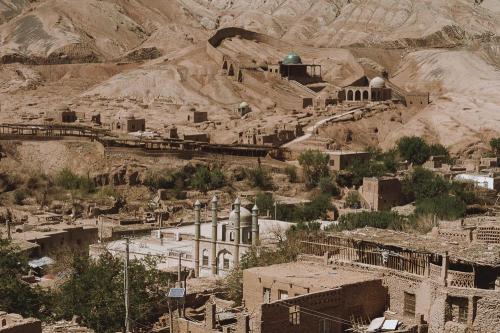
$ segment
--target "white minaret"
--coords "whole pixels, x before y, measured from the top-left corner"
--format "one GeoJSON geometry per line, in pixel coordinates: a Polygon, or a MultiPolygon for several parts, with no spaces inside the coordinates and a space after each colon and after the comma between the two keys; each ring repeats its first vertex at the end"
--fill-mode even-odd
{"type": "Polygon", "coordinates": [[[252,209],[252,244],[253,246],[257,246],[259,243],[259,229],[258,218],[259,210],[256,203],[252,209]]]}
{"type": "Polygon", "coordinates": [[[211,270],[213,276],[217,275],[217,220],[217,213],[218,201],[216,196],[214,196],[211,202],[212,218],[212,223],[211,246],[211,270]]]}
{"type": "Polygon", "coordinates": [[[200,271],[200,243],[201,221],[200,214],[201,204],[198,199],[195,203],[194,207],[195,217],[195,227],[194,248],[194,257],[195,273],[195,277],[199,277],[200,271]]]}
{"type": "Polygon", "coordinates": [[[240,208],[241,204],[239,198],[237,198],[234,203],[235,222],[234,223],[234,246],[233,261],[234,265],[232,266],[237,267],[239,264],[239,256],[240,234],[240,208]]]}

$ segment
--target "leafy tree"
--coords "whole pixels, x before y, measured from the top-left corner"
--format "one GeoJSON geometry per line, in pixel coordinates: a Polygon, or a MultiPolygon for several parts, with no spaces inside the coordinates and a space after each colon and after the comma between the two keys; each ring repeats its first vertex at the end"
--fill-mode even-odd
{"type": "Polygon", "coordinates": [[[330,175],[329,164],[329,156],[318,151],[308,150],[302,153],[301,153],[298,159],[300,165],[302,166],[305,180],[305,183],[308,188],[313,188],[318,185],[319,181],[322,177],[326,177],[330,175]]]}
{"type": "Polygon", "coordinates": [[[322,177],[319,181],[319,182],[318,186],[321,192],[321,193],[326,194],[333,196],[339,196],[340,194],[340,190],[336,183],[333,181],[331,177],[327,176],[328,177],[322,177]]]}
{"type": "Polygon", "coordinates": [[[401,157],[409,162],[417,165],[421,165],[429,159],[430,155],[430,149],[426,142],[422,138],[414,136],[405,136],[398,140],[397,145],[398,151],[401,157]]]}
{"type": "Polygon", "coordinates": [[[191,179],[191,186],[196,189],[204,193],[206,193],[210,188],[211,176],[210,172],[207,167],[203,166],[202,166],[197,169],[197,170],[191,179]]]}
{"type": "Polygon", "coordinates": [[[433,198],[449,191],[449,184],[444,178],[437,174],[429,170],[419,167],[418,167],[413,170],[413,172],[406,176],[403,182],[403,192],[408,195],[413,195],[415,199],[419,200],[427,198],[433,198]]]}
{"type": "Polygon", "coordinates": [[[492,138],[490,141],[490,146],[491,148],[498,157],[500,154],[500,138],[492,138]]]}
{"type": "Polygon", "coordinates": [[[270,212],[273,211],[274,207],[274,199],[272,194],[270,193],[262,192],[258,192],[255,198],[255,202],[258,208],[259,208],[259,212],[264,213],[268,211],[270,212]]]}
{"type": "Polygon", "coordinates": [[[334,208],[333,204],[332,204],[330,195],[324,194],[314,197],[310,202],[305,204],[300,207],[296,208],[293,214],[293,222],[309,222],[314,221],[318,219],[326,219],[329,211],[333,210],[334,208]]]}
{"type": "MultiPolygon", "coordinates": [[[[87,256],[75,256],[72,261],[70,274],[66,282],[62,284],[58,293],[55,298],[55,311],[58,317],[69,319],[75,314],[81,316],[85,324],[99,333],[122,331],[124,325],[123,320],[125,313],[123,301],[123,287],[124,283],[123,264],[120,259],[108,255],[104,255],[95,261],[87,256]]],[[[160,272],[156,269],[156,260],[149,258],[144,261],[130,260],[129,272],[131,315],[134,322],[145,324],[153,322],[162,313],[166,292],[168,288],[168,273],[160,272]]]]}
{"type": "Polygon", "coordinates": [[[39,288],[33,288],[19,279],[28,273],[28,267],[27,258],[8,240],[4,239],[0,239],[0,308],[1,310],[20,314],[24,316],[30,316],[43,317],[46,315],[43,310],[46,304],[50,302],[50,298],[39,288]]]}
{"type": "Polygon", "coordinates": [[[297,169],[296,167],[292,165],[288,165],[285,169],[285,173],[288,177],[289,182],[294,183],[296,183],[298,180],[297,169]]]}
{"type": "Polygon", "coordinates": [[[449,150],[447,148],[440,144],[431,144],[429,147],[429,152],[430,156],[444,156],[446,161],[449,162],[451,161],[451,158],[449,150]]]}
{"type": "Polygon", "coordinates": [[[363,182],[363,178],[368,177],[381,177],[385,175],[388,171],[386,167],[383,162],[376,161],[372,160],[365,162],[357,160],[354,160],[350,167],[346,170],[351,174],[349,179],[350,183],[348,185],[357,187],[361,186],[363,182]]]}
{"type": "Polygon", "coordinates": [[[355,209],[357,209],[361,208],[361,201],[359,193],[356,191],[349,191],[346,198],[345,202],[347,207],[355,209]]]}

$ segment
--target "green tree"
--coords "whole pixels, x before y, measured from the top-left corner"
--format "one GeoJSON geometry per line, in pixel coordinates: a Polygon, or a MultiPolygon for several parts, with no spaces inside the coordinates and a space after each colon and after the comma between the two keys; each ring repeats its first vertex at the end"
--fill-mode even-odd
{"type": "Polygon", "coordinates": [[[407,175],[403,181],[403,192],[408,195],[413,195],[417,201],[418,200],[429,198],[433,198],[448,192],[450,185],[443,177],[429,170],[417,166],[409,175],[407,175]]]}
{"type": "MultiPolygon", "coordinates": [[[[117,332],[123,330],[125,311],[123,301],[123,264],[120,259],[114,258],[109,255],[104,255],[95,261],[87,256],[75,256],[72,261],[70,274],[66,282],[62,284],[55,298],[55,311],[58,317],[68,319],[75,315],[81,316],[85,324],[99,333],[117,332]]],[[[165,296],[169,286],[167,273],[158,271],[156,267],[157,261],[148,257],[145,261],[130,260],[129,270],[131,315],[132,320],[143,325],[154,322],[163,311],[165,296]]]]}
{"type": "Polygon", "coordinates": [[[55,180],[56,185],[68,190],[79,190],[86,194],[95,192],[96,187],[93,181],[88,177],[80,176],[74,173],[68,168],[64,168],[56,175],[55,180]]]}
{"type": "Polygon", "coordinates": [[[355,209],[357,209],[361,208],[361,201],[359,193],[356,191],[349,191],[349,193],[347,195],[345,202],[347,207],[355,209]]]}
{"type": "Polygon", "coordinates": [[[492,138],[490,141],[490,146],[494,153],[498,156],[500,155],[500,138],[492,138]]]}
{"type": "Polygon", "coordinates": [[[191,179],[191,186],[196,189],[204,193],[206,193],[210,188],[211,176],[210,172],[208,168],[204,166],[200,166],[195,173],[191,179]]]}
{"type": "Polygon", "coordinates": [[[39,288],[33,288],[21,281],[21,276],[28,274],[28,265],[26,256],[22,255],[18,248],[13,245],[11,241],[4,239],[0,239],[0,309],[7,312],[18,313],[24,316],[35,316],[39,318],[45,316],[43,309],[50,301],[50,297],[39,288]]]}
{"type": "Polygon", "coordinates": [[[223,172],[219,167],[216,167],[211,169],[210,174],[210,188],[213,189],[217,189],[222,187],[226,185],[226,180],[225,176],[223,172]]]}
{"type": "Polygon", "coordinates": [[[318,186],[321,192],[321,193],[326,194],[333,196],[339,196],[340,194],[340,190],[336,183],[334,182],[330,176],[328,176],[320,178],[318,186]]]}
{"type": "Polygon", "coordinates": [[[447,162],[451,162],[451,158],[449,150],[444,146],[440,144],[431,144],[429,147],[429,152],[430,156],[444,156],[447,162]]]}
{"type": "Polygon", "coordinates": [[[421,165],[429,159],[430,155],[430,149],[426,142],[422,138],[414,136],[406,136],[399,139],[397,143],[398,152],[403,159],[417,165],[421,165]]]}
{"type": "Polygon", "coordinates": [[[313,188],[318,185],[319,181],[322,177],[326,177],[330,175],[329,164],[329,156],[318,151],[310,150],[301,153],[298,159],[299,163],[303,169],[305,183],[308,188],[313,188]]]}

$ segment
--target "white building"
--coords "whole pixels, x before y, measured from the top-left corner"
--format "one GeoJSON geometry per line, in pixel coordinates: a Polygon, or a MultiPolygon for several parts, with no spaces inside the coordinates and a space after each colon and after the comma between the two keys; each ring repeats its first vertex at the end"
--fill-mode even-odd
{"type": "Polygon", "coordinates": [[[500,178],[493,176],[489,175],[473,174],[469,174],[463,173],[465,174],[460,174],[456,175],[454,179],[457,181],[474,183],[476,186],[492,190],[500,190],[500,178]]]}
{"type": "MultiPolygon", "coordinates": [[[[132,239],[129,244],[130,257],[134,259],[140,259],[150,255],[160,257],[159,269],[171,270],[177,267],[180,253],[182,266],[195,271],[196,276],[209,276],[214,275],[225,276],[233,267],[239,263],[239,259],[253,246],[257,246],[262,244],[269,245],[276,243],[276,233],[285,233],[294,223],[274,220],[259,220],[257,206],[253,208],[252,212],[241,206],[238,198],[235,202],[228,220],[218,222],[217,217],[217,200],[215,196],[211,203],[212,207],[212,222],[202,223],[199,212],[201,207],[199,201],[195,205],[195,224],[158,230],[153,231],[151,236],[132,239]]],[[[105,245],[107,249],[112,255],[122,256],[125,251],[125,240],[116,240],[105,245]]]]}

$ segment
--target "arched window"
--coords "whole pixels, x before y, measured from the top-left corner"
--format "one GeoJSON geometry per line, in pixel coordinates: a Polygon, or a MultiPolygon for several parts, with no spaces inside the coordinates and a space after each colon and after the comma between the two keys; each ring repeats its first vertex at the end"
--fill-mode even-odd
{"type": "Polygon", "coordinates": [[[222,68],[223,70],[227,70],[228,66],[227,61],[224,61],[223,64],[222,68]]]}
{"type": "Polygon", "coordinates": [[[1,327],[3,327],[7,325],[6,319],[2,319],[1,324],[0,328],[1,327]]]}
{"type": "Polygon", "coordinates": [[[352,90],[348,90],[347,93],[347,100],[350,101],[354,100],[353,97],[353,92],[352,90]]]}
{"type": "Polygon", "coordinates": [[[228,75],[230,76],[234,76],[234,69],[232,64],[230,64],[229,67],[228,75]]]}
{"type": "Polygon", "coordinates": [[[205,248],[202,252],[202,266],[208,266],[209,264],[209,259],[208,250],[206,249],[205,248]]]}
{"type": "Polygon", "coordinates": [[[367,100],[369,99],[369,95],[368,91],[364,90],[366,91],[363,91],[363,100],[367,100]]]}
{"type": "Polygon", "coordinates": [[[231,268],[231,262],[233,261],[233,257],[231,253],[230,253],[226,250],[224,250],[220,252],[218,256],[218,263],[219,269],[227,270],[231,268]]]}
{"type": "Polygon", "coordinates": [[[360,101],[361,99],[361,93],[359,90],[355,92],[355,99],[356,101],[360,101]]]}

